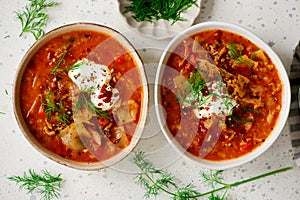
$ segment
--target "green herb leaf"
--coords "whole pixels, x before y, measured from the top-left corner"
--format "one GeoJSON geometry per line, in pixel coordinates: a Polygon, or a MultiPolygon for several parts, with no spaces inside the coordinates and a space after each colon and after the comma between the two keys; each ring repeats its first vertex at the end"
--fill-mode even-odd
{"type": "Polygon", "coordinates": [[[76,70],[80,68],[81,68],[82,64],[83,66],[83,61],[81,60],[79,61],[78,61],[71,66],[68,67],[64,67],[66,68],[56,70],[57,72],[61,72],[69,70],[76,70]]]}
{"type": "Polygon", "coordinates": [[[243,108],[243,114],[240,116],[239,116],[234,113],[234,109],[238,106],[233,106],[230,112],[230,113],[229,117],[233,119],[235,122],[243,124],[248,122],[252,122],[255,120],[253,119],[244,119],[246,113],[253,111],[254,112],[258,114],[259,114],[259,111],[255,109],[249,107],[243,108]]]}
{"type": "Polygon", "coordinates": [[[183,96],[180,92],[180,90],[179,89],[177,93],[178,98],[178,102],[184,102],[188,104],[192,104],[193,102],[197,101],[197,106],[200,106],[204,104],[209,99],[208,96],[203,96],[205,95],[201,92],[206,89],[206,84],[204,80],[202,79],[199,71],[194,71],[192,76],[188,79],[189,84],[187,85],[186,92],[184,93],[188,94],[184,97],[183,96]]]}
{"type": "Polygon", "coordinates": [[[21,189],[25,189],[29,193],[37,192],[41,194],[41,199],[44,200],[49,200],[55,198],[59,198],[60,196],[61,184],[63,180],[61,177],[61,173],[56,176],[51,175],[47,170],[43,170],[41,175],[36,173],[36,172],[30,168],[28,176],[24,171],[24,173],[23,177],[19,176],[14,176],[8,177],[8,180],[15,182],[17,183],[15,184],[20,184],[19,188],[21,189]]]}
{"type": "Polygon", "coordinates": [[[108,119],[111,120],[111,118],[105,111],[97,109],[94,104],[90,101],[87,95],[91,92],[92,92],[93,88],[92,90],[91,88],[85,92],[80,93],[79,96],[78,100],[75,106],[75,111],[81,110],[79,109],[83,107],[84,107],[93,112],[97,115],[96,116],[104,119],[108,119]]]}
{"type": "Polygon", "coordinates": [[[145,153],[141,151],[136,151],[132,161],[140,170],[139,174],[137,176],[138,184],[145,188],[145,197],[158,196],[162,192],[167,194],[174,200],[195,200],[200,197],[209,196],[209,200],[227,200],[226,196],[229,189],[250,182],[269,176],[287,171],[288,170],[292,169],[292,167],[283,168],[259,175],[251,178],[236,182],[232,183],[225,183],[221,175],[222,171],[210,171],[208,174],[202,170],[200,174],[204,181],[208,183],[213,188],[206,192],[202,193],[198,191],[194,185],[190,183],[183,187],[179,186],[176,182],[177,180],[174,176],[169,173],[165,171],[160,169],[156,169],[150,161],[146,159],[145,153]],[[222,195],[216,194],[223,191],[222,195]]]}
{"type": "Polygon", "coordinates": [[[44,35],[44,32],[43,27],[47,24],[49,20],[49,16],[43,12],[45,9],[59,5],[59,3],[55,2],[46,3],[46,0],[29,0],[30,4],[25,6],[25,8],[22,12],[20,11],[15,12],[22,26],[22,30],[19,36],[23,36],[23,33],[28,32],[32,34],[35,38],[36,40],[40,38],[40,37],[44,35]]]}
{"type": "Polygon", "coordinates": [[[57,118],[57,120],[65,125],[69,125],[70,123],[70,115],[68,114],[67,113],[63,105],[63,103],[61,99],[56,105],[52,99],[52,92],[49,92],[44,99],[46,102],[47,103],[42,103],[42,105],[46,114],[48,115],[52,113],[52,112],[56,112],[58,113],[57,118]]]}
{"type": "Polygon", "coordinates": [[[228,46],[228,50],[229,48],[228,54],[230,55],[231,59],[236,60],[241,56],[241,51],[239,54],[237,51],[234,43],[229,43],[228,46]]]}
{"type": "MultiPolygon", "coordinates": [[[[235,60],[237,64],[244,64],[248,66],[249,67],[251,67],[254,63],[252,59],[255,57],[255,53],[253,53],[247,61],[243,59],[242,49],[240,48],[236,49],[236,45],[233,43],[229,43],[227,47],[228,47],[228,54],[230,55],[231,59],[235,60]]],[[[237,46],[239,47],[242,45],[237,46]]]]}
{"type": "Polygon", "coordinates": [[[138,22],[146,21],[151,22],[162,19],[165,20],[172,21],[172,25],[173,24],[177,21],[182,21],[187,20],[181,17],[181,14],[194,5],[197,6],[197,0],[130,0],[128,1],[132,4],[129,6],[125,7],[125,9],[124,13],[132,13],[135,20],[138,22]]]}
{"type": "Polygon", "coordinates": [[[67,53],[67,51],[63,51],[63,52],[60,57],[59,59],[53,68],[50,74],[56,74],[57,70],[61,65],[63,61],[65,56],[67,53]]]}

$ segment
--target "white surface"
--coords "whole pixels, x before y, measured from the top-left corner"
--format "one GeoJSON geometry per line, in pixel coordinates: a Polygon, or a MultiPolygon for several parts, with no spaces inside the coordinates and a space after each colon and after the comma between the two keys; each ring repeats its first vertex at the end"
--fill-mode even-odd
{"type": "MultiPolygon", "coordinates": [[[[46,169],[53,173],[61,173],[64,179],[61,199],[71,200],[84,199],[136,200],[143,199],[144,190],[135,183],[135,173],[136,169],[130,162],[130,157],[124,160],[114,167],[96,172],[90,172],[80,171],[62,166],[46,158],[29,145],[17,126],[12,109],[12,86],[16,69],[23,55],[34,41],[33,35],[25,34],[20,39],[20,24],[16,19],[14,11],[22,10],[27,1],[16,1],[0,0],[1,9],[0,28],[0,111],[6,114],[0,114],[1,137],[0,144],[1,156],[0,185],[0,199],[28,199],[32,200],[39,199],[39,195],[29,195],[23,191],[19,191],[17,186],[13,183],[8,181],[7,177],[13,175],[21,175],[30,168],[37,170],[46,169]]],[[[211,0],[209,1],[202,1],[200,15],[196,18],[196,23],[215,20],[236,23],[254,32],[272,47],[282,60],[287,70],[291,62],[293,50],[300,39],[300,2],[296,0],[267,0],[263,1],[259,0],[246,1],[232,0],[211,0]]],[[[117,2],[112,0],[108,1],[98,0],[59,0],[63,3],[58,7],[47,10],[52,20],[44,30],[48,31],[61,25],[81,21],[97,23],[107,25],[123,33],[139,51],[145,65],[150,85],[150,97],[152,98],[154,78],[158,62],[163,49],[170,40],[156,40],[142,37],[134,31],[130,31],[119,14],[117,2]]],[[[179,157],[169,145],[160,131],[157,123],[153,106],[153,99],[150,99],[150,107],[148,124],[143,134],[143,138],[137,148],[148,153],[150,158],[156,166],[164,167],[184,183],[193,182],[197,187],[201,185],[198,174],[201,168],[190,162],[179,157]]],[[[279,200],[283,199],[296,200],[300,199],[300,168],[294,168],[293,170],[244,185],[229,191],[230,198],[238,200],[266,199],[279,200]]],[[[236,168],[224,171],[224,176],[229,182],[239,180],[282,167],[294,165],[288,127],[286,125],[283,132],[272,146],[262,155],[253,161],[236,168]]],[[[171,199],[164,194],[155,199],[171,199]]]]}

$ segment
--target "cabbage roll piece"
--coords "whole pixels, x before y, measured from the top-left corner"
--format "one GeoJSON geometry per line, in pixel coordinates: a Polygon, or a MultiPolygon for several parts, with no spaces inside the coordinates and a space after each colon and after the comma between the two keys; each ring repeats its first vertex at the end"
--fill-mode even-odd
{"type": "Polygon", "coordinates": [[[92,112],[87,109],[84,109],[74,113],[73,118],[74,118],[74,122],[64,129],[60,131],[59,136],[61,137],[62,141],[66,146],[72,150],[76,151],[80,151],[84,149],[86,145],[87,146],[94,148],[101,146],[102,141],[101,143],[103,133],[99,128],[98,121],[97,123],[97,118],[95,117],[93,112],[92,112]]]}

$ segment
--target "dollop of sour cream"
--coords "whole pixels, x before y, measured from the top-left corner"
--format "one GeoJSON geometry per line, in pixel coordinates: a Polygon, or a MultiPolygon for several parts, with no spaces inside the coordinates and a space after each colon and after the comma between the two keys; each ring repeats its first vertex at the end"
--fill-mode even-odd
{"type": "Polygon", "coordinates": [[[111,72],[107,66],[96,63],[87,59],[82,60],[75,63],[76,67],[72,70],[69,71],[68,75],[73,82],[83,91],[89,91],[90,95],[91,101],[96,107],[102,110],[108,110],[112,108],[115,103],[119,100],[119,92],[116,88],[112,88],[109,83],[112,77],[111,72]]]}
{"type": "Polygon", "coordinates": [[[238,104],[235,100],[231,98],[226,89],[226,84],[222,82],[218,81],[214,81],[207,83],[208,91],[209,91],[209,95],[203,97],[202,101],[200,106],[198,106],[194,109],[193,110],[197,118],[201,119],[202,118],[208,118],[214,115],[222,116],[226,116],[230,115],[231,112],[234,107],[238,104]]]}

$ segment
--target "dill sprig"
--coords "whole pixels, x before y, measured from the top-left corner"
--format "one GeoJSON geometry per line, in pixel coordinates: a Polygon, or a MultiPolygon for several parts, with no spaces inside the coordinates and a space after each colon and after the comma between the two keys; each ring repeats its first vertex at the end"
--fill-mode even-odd
{"type": "Polygon", "coordinates": [[[22,26],[22,30],[19,36],[23,36],[23,33],[28,32],[32,34],[35,38],[36,40],[43,36],[45,32],[44,33],[43,27],[48,23],[49,19],[49,15],[44,12],[45,9],[59,5],[59,3],[55,2],[46,3],[46,0],[29,0],[30,4],[25,6],[25,8],[22,12],[20,11],[15,12],[17,16],[17,17],[20,21],[22,26]]]}
{"type": "Polygon", "coordinates": [[[36,173],[34,170],[30,169],[28,175],[25,171],[23,177],[19,176],[14,176],[8,177],[8,180],[15,182],[17,183],[15,184],[20,184],[19,188],[21,189],[25,189],[29,193],[37,192],[40,193],[41,197],[42,200],[49,200],[55,198],[59,198],[60,196],[61,184],[63,180],[61,177],[61,173],[56,176],[51,175],[47,170],[43,170],[41,175],[36,173]]]}
{"type": "Polygon", "coordinates": [[[256,176],[251,178],[236,182],[232,183],[225,183],[221,175],[222,171],[219,170],[215,171],[211,171],[208,173],[204,171],[200,171],[200,176],[203,180],[203,183],[207,183],[212,189],[206,192],[200,193],[193,184],[189,183],[182,187],[175,182],[179,181],[171,174],[161,169],[156,169],[153,165],[146,157],[144,152],[140,151],[136,151],[132,161],[139,169],[140,171],[137,176],[137,183],[141,186],[145,188],[145,198],[148,198],[152,196],[156,197],[162,192],[167,194],[172,197],[173,200],[195,200],[201,197],[205,197],[209,196],[209,200],[223,200],[227,199],[227,193],[229,189],[269,176],[283,172],[292,169],[292,167],[287,167],[276,170],[256,176]],[[223,191],[222,195],[217,193],[223,191]]]}
{"type": "Polygon", "coordinates": [[[78,100],[75,105],[75,111],[81,110],[79,109],[83,107],[86,108],[90,111],[91,111],[96,114],[96,116],[104,119],[108,119],[111,120],[111,118],[105,111],[97,109],[95,105],[91,102],[88,96],[93,90],[93,88],[88,88],[90,89],[85,89],[81,94],[80,92],[79,96],[78,100]]]}
{"type": "Polygon", "coordinates": [[[76,70],[81,68],[83,64],[83,61],[81,60],[76,62],[72,65],[70,66],[68,66],[62,69],[58,69],[57,72],[63,72],[69,70],[76,70]]]}
{"type": "Polygon", "coordinates": [[[64,69],[58,69],[61,67],[62,61],[63,61],[65,56],[67,52],[65,50],[60,57],[56,64],[53,68],[50,74],[54,74],[67,71],[70,70],[76,70],[82,67],[83,63],[83,61],[81,60],[76,62],[72,65],[70,65],[66,67],[62,68],[64,69]]]}
{"type": "Polygon", "coordinates": [[[172,21],[172,25],[173,24],[178,21],[182,21],[186,20],[181,15],[181,14],[194,5],[199,6],[196,4],[197,0],[130,0],[128,1],[132,4],[129,6],[125,7],[125,9],[124,13],[128,13],[128,12],[133,14],[133,18],[138,22],[146,21],[151,22],[162,19],[163,20],[165,20],[172,21]]]}
{"type": "Polygon", "coordinates": [[[56,74],[57,70],[61,65],[63,61],[65,56],[67,53],[67,51],[63,51],[60,57],[51,71],[50,75],[51,74],[56,74]]]}
{"type": "Polygon", "coordinates": [[[205,81],[202,79],[200,74],[199,71],[194,71],[193,75],[188,79],[188,84],[186,90],[185,88],[186,97],[182,97],[184,96],[180,93],[180,90],[178,90],[177,94],[179,103],[180,102],[184,102],[188,104],[190,104],[195,101],[197,101],[197,106],[199,106],[205,103],[205,100],[209,99],[206,96],[206,99],[204,95],[201,91],[205,90],[207,86],[206,85],[205,81]]]}
{"type": "Polygon", "coordinates": [[[235,122],[243,124],[249,122],[253,122],[254,120],[254,118],[248,119],[244,119],[246,114],[249,112],[253,112],[254,113],[259,114],[261,113],[257,110],[253,108],[249,107],[244,108],[242,109],[242,113],[241,113],[238,115],[234,112],[235,110],[238,106],[238,105],[234,106],[233,105],[232,109],[231,109],[228,117],[233,119],[235,122]]]}
{"type": "Polygon", "coordinates": [[[52,93],[53,92],[49,92],[44,99],[46,103],[42,103],[42,105],[46,114],[48,115],[52,113],[52,112],[56,112],[58,113],[57,118],[58,121],[66,125],[69,125],[70,123],[70,115],[67,113],[62,101],[61,99],[58,103],[53,103],[55,102],[51,99],[52,93]]]}
{"type": "Polygon", "coordinates": [[[252,54],[249,59],[245,60],[243,57],[241,45],[237,45],[238,47],[238,49],[236,49],[236,45],[233,43],[229,43],[227,47],[228,47],[228,54],[230,55],[231,59],[235,60],[237,64],[244,64],[248,66],[249,67],[251,67],[254,63],[252,59],[255,57],[255,53],[252,54]]]}

